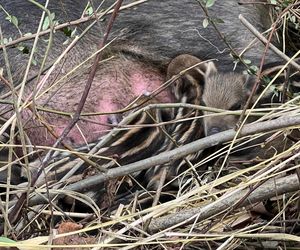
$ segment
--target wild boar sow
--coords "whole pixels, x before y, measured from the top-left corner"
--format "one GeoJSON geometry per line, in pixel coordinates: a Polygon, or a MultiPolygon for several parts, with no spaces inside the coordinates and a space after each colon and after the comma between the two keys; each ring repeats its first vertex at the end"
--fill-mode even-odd
{"type": "MultiPolygon", "coordinates": [[[[203,29],[204,14],[196,0],[173,1],[160,1],[152,0],[121,10],[115,22],[109,39],[111,43],[102,51],[105,61],[99,62],[98,69],[82,113],[112,113],[125,107],[137,96],[150,93],[164,83],[167,73],[167,66],[172,58],[184,53],[192,54],[202,60],[214,58],[218,59],[216,65],[220,72],[233,72],[234,64],[228,48],[211,25],[203,29]]],[[[23,102],[28,98],[34,105],[23,107],[20,112],[24,129],[33,145],[50,145],[56,141],[41,122],[42,118],[53,130],[59,136],[71,119],[71,115],[76,111],[82,93],[91,67],[91,60],[77,68],[75,67],[97,51],[96,46],[102,38],[109,16],[102,17],[56,65],[57,58],[63,54],[72,39],[65,34],[80,35],[90,22],[73,25],[69,31],[57,30],[53,32],[53,42],[49,45],[50,34],[40,35],[27,78],[23,80],[34,40],[23,39],[19,44],[9,45],[8,41],[37,33],[42,14],[41,6],[25,1],[17,0],[7,1],[1,0],[0,19],[3,43],[7,44],[6,51],[9,61],[5,61],[4,50],[0,50],[0,66],[3,70],[3,77],[8,81],[13,81],[14,87],[26,80],[26,85],[22,98],[23,102]],[[55,68],[42,86],[43,79],[54,63],[55,68]],[[37,77],[43,60],[48,55],[41,76],[37,77]]],[[[265,30],[270,26],[266,10],[253,5],[239,5],[237,1],[217,1],[209,11],[211,17],[222,21],[218,22],[218,28],[238,54],[253,40],[251,33],[239,22],[238,15],[243,14],[260,32],[265,30]]],[[[65,141],[74,145],[79,145],[87,141],[92,141],[97,139],[111,128],[108,124],[118,122],[123,115],[111,115],[84,116],[71,131],[65,141]]],[[[71,0],[50,1],[48,6],[54,25],[67,23],[87,16],[87,1],[71,0]]],[[[2,79],[0,87],[1,93],[0,116],[7,119],[14,114],[13,106],[9,103],[13,99],[9,89],[2,79]]],[[[263,50],[263,46],[255,44],[242,56],[258,66],[263,50]]],[[[177,100],[169,88],[156,96],[157,102],[170,102],[177,100]]],[[[92,7],[99,10],[108,8],[115,1],[106,1],[105,6],[99,4],[103,1],[93,0],[92,7]]],[[[231,81],[230,76],[220,73],[218,81],[231,81]]],[[[240,73],[245,67],[239,63],[235,70],[240,73]]],[[[49,28],[47,18],[42,23],[42,29],[49,28]]],[[[234,76],[234,81],[240,81],[243,76],[234,76]]],[[[266,62],[277,60],[271,56],[266,62]]],[[[45,6],[45,1],[37,1],[41,5],[45,6]]],[[[215,127],[206,134],[214,132],[215,127]]],[[[16,88],[19,97],[20,88],[16,88]]],[[[124,6],[131,1],[124,1],[124,6]]],[[[204,101],[209,105],[209,100],[204,101]]]]}

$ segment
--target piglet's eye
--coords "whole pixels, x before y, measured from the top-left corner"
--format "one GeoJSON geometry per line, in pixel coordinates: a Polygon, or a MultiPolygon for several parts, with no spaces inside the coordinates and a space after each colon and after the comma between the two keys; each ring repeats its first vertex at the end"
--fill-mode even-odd
{"type": "Polygon", "coordinates": [[[242,107],[241,103],[237,103],[233,105],[228,109],[232,111],[241,110],[242,108],[242,107]]]}

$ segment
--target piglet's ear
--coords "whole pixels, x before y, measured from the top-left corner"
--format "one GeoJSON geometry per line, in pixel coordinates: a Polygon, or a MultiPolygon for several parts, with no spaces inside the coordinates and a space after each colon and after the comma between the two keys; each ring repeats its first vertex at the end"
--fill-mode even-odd
{"type": "Polygon", "coordinates": [[[208,62],[206,63],[201,67],[204,69],[205,73],[205,79],[207,79],[212,76],[218,73],[217,70],[217,69],[214,63],[212,62],[208,62]]]}
{"type": "Polygon", "coordinates": [[[180,99],[181,96],[188,91],[191,91],[195,87],[199,86],[199,85],[203,87],[205,83],[205,79],[211,75],[217,72],[215,65],[211,62],[207,63],[201,63],[202,61],[198,58],[194,56],[186,54],[182,54],[174,58],[170,63],[168,67],[167,74],[167,79],[177,76],[182,75],[179,79],[178,78],[173,86],[173,91],[177,99],[180,99]],[[197,64],[198,65],[190,69],[185,72],[185,70],[197,64]]]}

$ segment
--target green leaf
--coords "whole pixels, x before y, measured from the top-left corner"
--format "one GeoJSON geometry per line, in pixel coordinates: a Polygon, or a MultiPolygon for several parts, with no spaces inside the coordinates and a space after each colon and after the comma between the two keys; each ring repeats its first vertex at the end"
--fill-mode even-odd
{"type": "Polygon", "coordinates": [[[296,23],[296,17],[294,15],[290,17],[291,22],[296,23]]]}
{"type": "Polygon", "coordinates": [[[42,27],[42,30],[47,30],[50,26],[50,21],[54,23],[52,24],[55,24],[54,20],[55,18],[55,13],[51,13],[50,15],[45,17],[42,27]]]}
{"type": "Polygon", "coordinates": [[[37,66],[37,62],[33,57],[31,63],[33,64],[31,65],[37,66]]]}
{"type": "Polygon", "coordinates": [[[4,45],[8,43],[8,39],[7,38],[3,38],[3,41],[2,39],[1,44],[5,44],[4,45]]]}
{"type": "Polygon", "coordinates": [[[256,72],[258,71],[258,67],[256,65],[252,65],[251,67],[250,65],[250,69],[254,71],[255,72],[256,72]]]}
{"type": "Polygon", "coordinates": [[[244,63],[248,65],[251,64],[251,60],[247,59],[242,60],[244,61],[244,63]]]}
{"type": "Polygon", "coordinates": [[[77,28],[76,28],[72,31],[71,36],[72,38],[76,36],[77,28]]]}
{"type": "Polygon", "coordinates": [[[89,16],[91,16],[94,12],[93,8],[92,7],[93,6],[88,7],[86,10],[86,14],[89,16]]]}
{"type": "Polygon", "coordinates": [[[221,24],[219,23],[224,23],[224,20],[223,20],[219,18],[213,18],[213,22],[217,23],[221,24]]]}
{"type": "Polygon", "coordinates": [[[46,16],[45,18],[42,26],[42,30],[47,30],[49,27],[50,23],[49,16],[46,16]]]}
{"type": "Polygon", "coordinates": [[[17,17],[16,17],[12,15],[10,16],[11,20],[10,20],[12,24],[14,24],[17,28],[18,26],[18,21],[17,17]]]}
{"type": "Polygon", "coordinates": [[[17,47],[18,50],[23,51],[25,48],[26,47],[21,44],[18,44],[17,47]]]}
{"type": "Polygon", "coordinates": [[[206,17],[203,21],[203,27],[206,28],[208,26],[209,22],[209,21],[206,17]]]}
{"type": "Polygon", "coordinates": [[[215,2],[215,0],[207,0],[206,3],[206,8],[209,8],[213,6],[215,2]]]}
{"type": "Polygon", "coordinates": [[[69,44],[69,39],[66,39],[63,43],[63,45],[65,45],[69,44]]]}
{"type": "Polygon", "coordinates": [[[63,30],[64,34],[68,37],[71,37],[72,31],[69,27],[64,27],[63,30]]]}

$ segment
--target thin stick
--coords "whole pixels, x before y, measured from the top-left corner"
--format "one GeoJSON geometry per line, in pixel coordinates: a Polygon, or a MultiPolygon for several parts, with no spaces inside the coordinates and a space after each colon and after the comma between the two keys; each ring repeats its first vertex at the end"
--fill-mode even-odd
{"type": "Polygon", "coordinates": [[[280,57],[288,62],[299,71],[300,71],[300,66],[295,60],[291,60],[291,58],[286,55],[282,52],[275,46],[271,43],[269,43],[267,39],[251,24],[244,18],[242,14],[241,15],[240,13],[239,18],[243,25],[251,31],[264,45],[268,44],[270,49],[280,57]]]}

